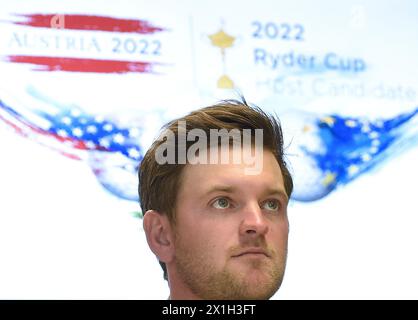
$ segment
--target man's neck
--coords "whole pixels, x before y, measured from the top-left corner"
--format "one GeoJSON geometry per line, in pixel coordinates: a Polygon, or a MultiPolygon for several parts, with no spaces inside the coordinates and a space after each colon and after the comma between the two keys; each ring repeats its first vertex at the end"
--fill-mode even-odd
{"type": "Polygon", "coordinates": [[[203,300],[193,292],[182,280],[178,275],[176,272],[171,272],[171,274],[169,273],[168,279],[168,283],[170,291],[169,301],[170,300],[203,300]]]}

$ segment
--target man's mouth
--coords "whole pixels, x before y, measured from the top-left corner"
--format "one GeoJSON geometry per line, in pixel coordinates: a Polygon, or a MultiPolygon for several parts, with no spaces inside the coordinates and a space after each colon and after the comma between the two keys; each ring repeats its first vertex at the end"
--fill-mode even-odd
{"type": "Polygon", "coordinates": [[[243,249],[243,250],[238,252],[237,254],[233,255],[233,257],[252,256],[256,257],[259,256],[263,257],[261,256],[269,257],[267,251],[261,248],[246,248],[248,249],[243,249]]]}

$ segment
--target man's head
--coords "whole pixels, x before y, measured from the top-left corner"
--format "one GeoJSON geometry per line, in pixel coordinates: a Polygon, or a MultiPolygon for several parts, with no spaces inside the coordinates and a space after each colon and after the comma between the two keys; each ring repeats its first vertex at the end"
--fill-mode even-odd
{"type": "Polygon", "coordinates": [[[150,248],[159,259],[170,286],[172,298],[235,299],[265,299],[271,297],[281,284],[286,262],[288,231],[287,203],[293,188],[292,180],[283,158],[283,141],[281,129],[277,120],[255,107],[250,107],[243,101],[228,100],[213,106],[197,110],[182,118],[172,121],[165,126],[163,138],[157,139],[145,155],[139,170],[139,188],[141,207],[144,214],[144,228],[150,248]],[[235,141],[222,142],[218,140],[201,143],[205,137],[210,141],[214,130],[222,131],[235,141]],[[248,158],[260,160],[261,166],[255,173],[248,170],[248,158]]]}

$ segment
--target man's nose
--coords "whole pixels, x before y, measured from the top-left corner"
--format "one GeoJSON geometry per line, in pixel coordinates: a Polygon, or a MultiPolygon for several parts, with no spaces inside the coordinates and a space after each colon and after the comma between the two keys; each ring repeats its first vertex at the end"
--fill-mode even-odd
{"type": "Polygon", "coordinates": [[[242,213],[242,220],[240,226],[240,235],[247,237],[257,237],[261,235],[265,235],[268,230],[268,224],[266,218],[263,213],[263,212],[258,203],[251,203],[244,207],[242,213]]]}

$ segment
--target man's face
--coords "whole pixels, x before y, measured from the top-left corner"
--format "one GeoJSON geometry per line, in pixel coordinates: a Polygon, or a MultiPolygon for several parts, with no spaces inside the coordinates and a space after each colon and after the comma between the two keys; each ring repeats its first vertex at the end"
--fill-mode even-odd
{"type": "Polygon", "coordinates": [[[282,173],[276,159],[270,151],[263,151],[263,165],[261,173],[257,175],[245,175],[245,164],[208,164],[186,165],[183,172],[176,208],[175,241],[175,270],[179,280],[197,296],[204,299],[268,299],[277,291],[281,284],[285,269],[289,228],[287,213],[288,200],[285,191],[282,173]]]}

